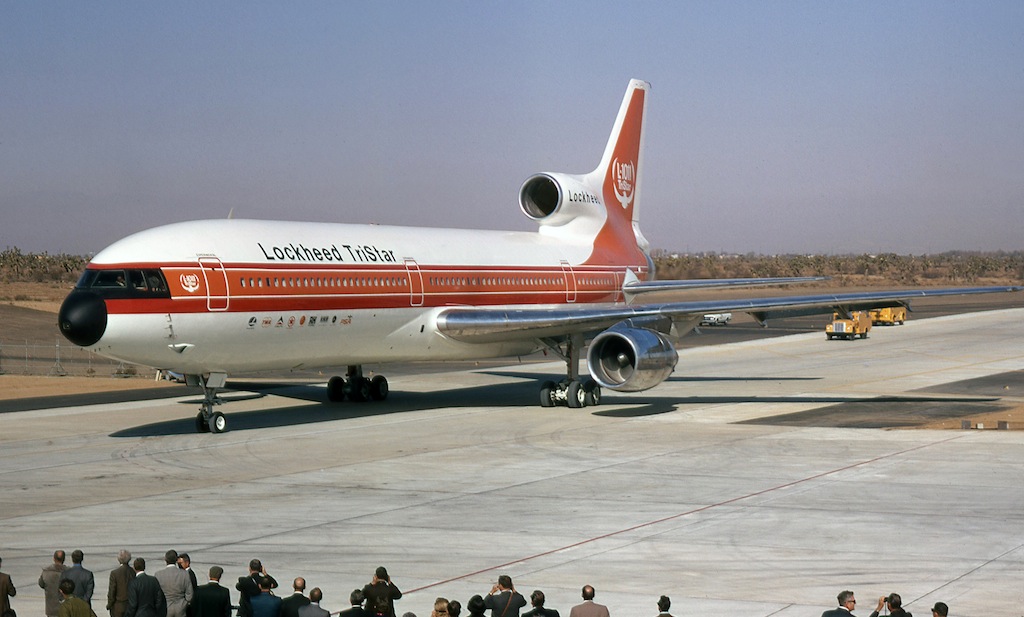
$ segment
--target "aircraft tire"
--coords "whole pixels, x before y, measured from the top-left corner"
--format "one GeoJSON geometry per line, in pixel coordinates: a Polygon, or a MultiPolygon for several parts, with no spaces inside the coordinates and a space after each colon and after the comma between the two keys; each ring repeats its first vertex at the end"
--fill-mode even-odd
{"type": "Polygon", "coordinates": [[[338,376],[334,376],[329,379],[327,386],[327,394],[329,402],[341,402],[344,400],[345,392],[345,385],[344,378],[338,376]]]}
{"type": "Polygon", "coordinates": [[[200,433],[209,432],[210,428],[209,423],[205,420],[204,415],[201,410],[196,417],[196,431],[200,433]]]}
{"type": "Polygon", "coordinates": [[[588,380],[584,385],[584,402],[585,406],[596,406],[600,404],[602,395],[600,386],[595,380],[588,380]]]}
{"type": "Polygon", "coordinates": [[[377,401],[383,401],[388,397],[389,391],[389,385],[387,379],[382,375],[376,375],[370,380],[369,395],[372,400],[377,401]]]}
{"type": "Polygon", "coordinates": [[[580,381],[576,380],[573,380],[569,382],[566,393],[567,404],[569,408],[581,408],[585,406],[586,402],[585,392],[580,381]]]}
{"type": "Polygon", "coordinates": [[[214,412],[210,418],[209,426],[212,433],[224,433],[227,429],[227,425],[226,418],[222,412],[214,412]]]}
{"type": "Polygon", "coordinates": [[[552,396],[556,386],[554,382],[550,381],[545,381],[541,384],[540,393],[540,406],[546,408],[554,407],[555,404],[552,396]]]}
{"type": "Polygon", "coordinates": [[[369,400],[370,396],[370,380],[364,377],[355,377],[349,380],[349,388],[347,394],[350,401],[357,402],[365,402],[369,400]]]}

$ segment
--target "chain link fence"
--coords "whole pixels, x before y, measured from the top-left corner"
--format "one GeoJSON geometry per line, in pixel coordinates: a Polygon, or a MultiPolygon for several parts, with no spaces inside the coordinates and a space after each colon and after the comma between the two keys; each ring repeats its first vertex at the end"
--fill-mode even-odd
{"type": "Polygon", "coordinates": [[[36,341],[20,341],[0,340],[0,374],[59,376],[135,377],[142,376],[151,378],[155,373],[151,369],[128,363],[114,361],[58,339],[53,343],[47,344],[36,341]]]}

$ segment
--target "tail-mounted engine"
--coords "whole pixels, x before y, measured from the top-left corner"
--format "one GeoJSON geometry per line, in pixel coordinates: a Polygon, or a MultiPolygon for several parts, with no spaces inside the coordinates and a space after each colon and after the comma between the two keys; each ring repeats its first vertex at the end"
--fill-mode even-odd
{"type": "Polygon", "coordinates": [[[678,360],[678,355],[673,345],[666,336],[654,330],[625,326],[620,324],[603,332],[593,339],[588,349],[588,366],[592,377],[603,387],[618,391],[634,392],[648,389],[664,381],[672,372],[678,360]]]}
{"type": "Polygon", "coordinates": [[[554,173],[539,173],[526,180],[520,189],[519,200],[522,211],[530,218],[543,226],[560,226],[581,217],[604,217],[605,210],[599,191],[590,189],[585,182],[586,176],[578,176],[554,173]]]}

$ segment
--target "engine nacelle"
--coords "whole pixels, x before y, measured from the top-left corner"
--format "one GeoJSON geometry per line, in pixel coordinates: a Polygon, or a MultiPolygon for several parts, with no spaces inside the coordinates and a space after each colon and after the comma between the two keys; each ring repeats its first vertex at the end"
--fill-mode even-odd
{"type": "Polygon", "coordinates": [[[632,392],[646,390],[662,382],[672,373],[678,360],[678,355],[672,343],[662,334],[654,330],[624,326],[619,324],[603,332],[593,339],[588,349],[588,365],[591,375],[601,386],[612,390],[632,392]]]}
{"type": "Polygon", "coordinates": [[[584,181],[584,176],[553,173],[541,173],[530,177],[525,181],[520,190],[519,199],[521,210],[530,218],[545,226],[559,226],[581,217],[604,217],[605,209],[598,191],[591,190],[584,181]]]}

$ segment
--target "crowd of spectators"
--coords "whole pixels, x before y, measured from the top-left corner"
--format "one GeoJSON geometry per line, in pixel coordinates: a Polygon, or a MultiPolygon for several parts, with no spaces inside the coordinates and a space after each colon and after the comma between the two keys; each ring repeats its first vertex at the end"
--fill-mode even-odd
{"type": "MultiPolygon", "coordinates": [[[[280,585],[257,558],[249,562],[247,575],[240,577],[235,585],[238,595],[237,605],[232,604],[230,590],[220,583],[224,568],[215,565],[208,570],[208,583],[200,585],[188,554],[169,550],[164,554],[164,566],[153,575],[146,574],[146,561],[140,557],[133,560],[130,551],[122,550],[117,555],[118,567],[110,572],[106,605],[110,617],[233,617],[347,617],[398,617],[394,603],[402,598],[402,592],[392,581],[385,567],[378,567],[367,585],[351,591],[348,608],[333,613],[322,607],[323,591],[314,587],[306,596],[306,580],[300,576],[292,580],[292,593],[279,595],[274,591],[280,585]]],[[[95,583],[93,573],[83,566],[84,554],[79,549],[71,552],[72,566],[65,566],[65,551],[58,550],[53,553],[53,562],[42,568],[37,584],[44,590],[46,617],[97,617],[92,604],[95,583]]],[[[560,617],[559,612],[545,606],[546,595],[539,589],[530,594],[530,610],[520,615],[527,602],[508,575],[501,575],[486,595],[474,595],[465,603],[468,617],[499,617],[560,617]]],[[[581,591],[582,602],[571,608],[569,617],[610,617],[608,607],[595,602],[595,587],[586,584],[581,591]]],[[[871,617],[879,617],[883,610],[890,617],[913,617],[903,608],[901,595],[893,593],[880,597],[871,617]]],[[[0,571],[0,617],[18,617],[9,600],[17,594],[10,575],[0,571]]],[[[837,595],[838,607],[823,612],[821,617],[852,617],[856,606],[855,593],[845,590],[837,595]]],[[[463,605],[457,600],[439,597],[433,603],[430,617],[461,617],[463,605]]],[[[671,599],[663,595],[657,601],[658,617],[670,617],[671,599]]],[[[933,617],[948,617],[948,605],[938,601],[931,609],[933,617]]],[[[400,617],[416,617],[415,613],[405,611],[400,617]]]]}

